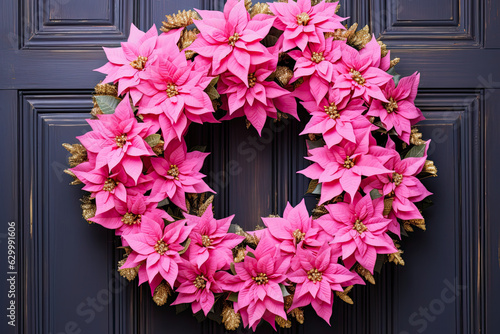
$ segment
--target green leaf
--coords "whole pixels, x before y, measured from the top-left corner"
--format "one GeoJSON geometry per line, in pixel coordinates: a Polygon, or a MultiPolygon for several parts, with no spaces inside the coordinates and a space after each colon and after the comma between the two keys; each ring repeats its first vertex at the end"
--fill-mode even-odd
{"type": "Polygon", "coordinates": [[[185,253],[188,249],[191,242],[191,240],[192,239],[188,238],[185,243],[184,246],[183,250],[182,250],[178,253],[181,255],[185,253]]]}
{"type": "Polygon", "coordinates": [[[236,292],[232,292],[228,297],[227,299],[230,301],[235,302],[239,301],[238,300],[238,293],[236,292]]]}
{"type": "Polygon", "coordinates": [[[308,188],[306,192],[306,194],[311,194],[315,190],[318,185],[318,180],[311,180],[309,184],[308,188]]]}
{"type": "Polygon", "coordinates": [[[188,303],[185,303],[176,305],[175,304],[176,314],[178,314],[186,310],[190,307],[190,304],[188,303]]]}
{"type": "Polygon", "coordinates": [[[236,272],[234,263],[233,261],[230,265],[230,268],[233,275],[236,275],[236,272]]]}
{"type": "Polygon", "coordinates": [[[253,258],[256,258],[254,254],[251,252],[247,252],[246,256],[249,256],[253,258]]]}
{"type": "Polygon", "coordinates": [[[372,200],[376,199],[377,198],[382,197],[382,194],[380,194],[379,190],[375,189],[372,189],[370,192],[370,196],[372,200]]]}
{"type": "Polygon", "coordinates": [[[165,199],[158,203],[157,207],[160,207],[168,205],[170,202],[168,198],[165,198],[165,199]]]}
{"type": "Polygon", "coordinates": [[[316,195],[320,195],[321,194],[322,184],[320,184],[322,183],[318,184],[314,190],[313,189],[312,194],[316,195]]]}
{"type": "Polygon", "coordinates": [[[149,145],[150,147],[154,147],[159,144],[161,139],[161,135],[159,134],[152,134],[144,139],[149,145]]]}
{"type": "Polygon", "coordinates": [[[190,152],[194,151],[205,152],[207,147],[208,146],[204,146],[198,145],[193,147],[189,150],[190,152]]]}
{"type": "Polygon", "coordinates": [[[106,95],[96,95],[94,97],[99,107],[105,115],[106,114],[113,114],[118,104],[120,103],[121,99],[112,96],[106,95]]]}
{"type": "Polygon", "coordinates": [[[205,90],[205,91],[210,98],[211,100],[215,100],[219,98],[220,96],[216,88],[215,87],[219,79],[219,76],[218,76],[213,79],[212,80],[205,90]]]}
{"type": "Polygon", "coordinates": [[[394,80],[396,86],[397,86],[401,78],[401,75],[396,72],[394,67],[393,67],[387,71],[387,73],[393,76],[393,80],[394,80]]]}
{"type": "Polygon", "coordinates": [[[387,256],[386,254],[378,254],[376,260],[375,266],[374,267],[374,271],[380,274],[382,268],[384,263],[386,262],[387,256]]]}
{"type": "Polygon", "coordinates": [[[287,291],[287,290],[285,286],[283,284],[279,284],[280,287],[283,295],[283,297],[285,297],[291,294],[287,291]]]}
{"type": "Polygon", "coordinates": [[[326,143],[322,137],[321,139],[313,141],[306,139],[306,142],[308,150],[314,149],[315,148],[322,147],[326,145],[326,143]]]}
{"type": "Polygon", "coordinates": [[[423,157],[425,153],[426,145],[427,144],[421,144],[423,145],[418,145],[414,146],[406,153],[405,158],[414,157],[423,157]]]}

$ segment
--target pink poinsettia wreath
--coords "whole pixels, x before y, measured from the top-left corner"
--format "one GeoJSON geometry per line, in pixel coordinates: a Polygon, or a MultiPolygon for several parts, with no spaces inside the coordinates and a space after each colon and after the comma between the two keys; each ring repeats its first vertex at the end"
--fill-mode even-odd
{"type": "Polygon", "coordinates": [[[193,313],[223,322],[227,329],[236,329],[240,325],[254,329],[264,321],[273,326],[290,327],[293,321],[304,322],[303,308],[309,306],[329,324],[335,298],[352,303],[347,293],[354,286],[371,282],[378,263],[389,261],[404,265],[398,240],[415,226],[425,228],[422,212],[431,194],[419,180],[436,174],[436,169],[427,158],[428,142],[424,142],[414,125],[425,118],[414,103],[419,82],[419,73],[402,78],[393,71],[399,59],[391,60],[389,50],[365,31],[342,26],[343,18],[336,15],[337,3],[303,0],[253,5],[248,1],[228,0],[222,12],[202,10],[180,12],[168,17],[159,36],[155,25],[145,33],[131,26],[129,39],[117,48],[104,48],[109,63],[96,70],[107,75],[96,87],[90,131],[78,138],[81,144],[64,145],[71,152],[69,173],[89,194],[82,203],[85,219],[116,231],[126,253],[119,265],[119,272],[130,280],[138,276],[139,284],[148,282],[155,302],[163,306],[173,291],[172,305],[191,307],[193,313]],[[309,167],[298,172],[312,179],[308,192],[320,197],[311,214],[303,200],[295,206],[288,203],[282,216],[262,217],[264,228],[247,233],[231,221],[235,216],[215,219],[212,208],[213,192],[201,170],[208,153],[188,149],[184,139],[191,123],[214,123],[241,117],[260,134],[268,117],[278,119],[285,113],[298,119],[297,106],[303,107],[309,114],[302,135],[307,135],[309,167]]]}

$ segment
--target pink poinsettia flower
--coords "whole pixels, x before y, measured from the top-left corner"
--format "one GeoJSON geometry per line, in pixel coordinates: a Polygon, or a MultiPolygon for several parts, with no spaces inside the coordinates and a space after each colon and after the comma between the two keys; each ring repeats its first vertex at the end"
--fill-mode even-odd
{"type": "Polygon", "coordinates": [[[151,29],[145,33],[136,28],[135,24],[131,24],[130,34],[127,42],[122,42],[120,48],[103,48],[109,61],[103,66],[95,70],[108,75],[102,83],[118,83],[118,91],[119,95],[129,92],[135,104],[141,99],[142,95],[141,91],[136,88],[144,78],[144,73],[149,66],[156,61],[157,57],[155,50],[158,38],[158,34],[155,24],[151,29]]]}
{"type": "Polygon", "coordinates": [[[144,139],[158,130],[150,124],[142,123],[138,122],[131,107],[128,95],[126,95],[116,108],[114,114],[108,114],[98,115],[99,120],[87,120],[93,131],[88,132],[84,135],[77,137],[83,145],[88,151],[96,154],[95,168],[100,168],[108,165],[109,170],[114,171],[115,167],[123,168],[123,170],[136,182],[143,170],[143,165],[141,157],[155,155],[151,148],[144,139]]]}
{"type": "Polygon", "coordinates": [[[204,213],[201,217],[185,214],[186,219],[188,226],[194,226],[190,236],[191,242],[188,251],[189,260],[194,263],[199,267],[210,259],[216,264],[218,268],[223,268],[228,269],[230,264],[233,260],[232,249],[242,242],[246,238],[232,233],[228,233],[229,228],[234,215],[218,220],[213,217],[212,205],[210,204],[204,213]]]}
{"type": "Polygon", "coordinates": [[[329,92],[328,99],[322,99],[318,105],[314,100],[305,101],[301,103],[312,116],[300,135],[307,134],[322,134],[328,148],[338,144],[344,139],[356,143],[356,131],[368,132],[373,125],[362,114],[366,109],[363,99],[352,99],[348,97],[341,98],[338,90],[333,90],[329,92]]]}
{"type": "Polygon", "coordinates": [[[308,43],[319,43],[325,32],[332,32],[337,29],[346,29],[340,22],[346,19],[338,16],[335,13],[338,2],[332,3],[327,3],[323,1],[313,7],[310,0],[297,0],[297,2],[291,1],[287,3],[268,3],[270,9],[277,17],[274,23],[274,27],[284,31],[283,51],[290,50],[298,46],[303,52],[308,43]]]}
{"type": "Polygon", "coordinates": [[[161,128],[165,143],[165,147],[175,138],[181,140],[190,122],[202,123],[207,122],[217,122],[213,115],[214,110],[211,100],[204,90],[210,83],[213,78],[207,76],[207,72],[199,70],[191,60],[186,60],[184,52],[180,52],[174,39],[170,38],[160,43],[162,47],[158,53],[159,59],[150,68],[147,74],[148,80],[137,87],[145,94],[139,106],[139,115],[151,115],[145,118],[145,122],[154,121],[161,128]]]}
{"type": "Polygon", "coordinates": [[[176,300],[170,305],[176,305],[186,303],[190,303],[194,315],[202,309],[205,316],[209,313],[213,306],[215,301],[214,293],[222,293],[223,290],[219,283],[222,273],[217,271],[221,267],[218,267],[215,258],[211,258],[199,267],[188,261],[184,261],[179,264],[179,274],[177,280],[179,286],[175,289],[178,294],[176,300]]]}
{"type": "Polygon", "coordinates": [[[388,102],[384,102],[377,100],[372,101],[369,109],[367,115],[372,116],[379,117],[383,125],[387,131],[394,129],[400,138],[407,143],[409,143],[411,130],[411,126],[425,119],[420,109],[415,106],[414,102],[417,92],[420,76],[417,72],[411,76],[402,78],[396,87],[393,80],[389,80],[382,91],[388,102]]]}
{"type": "Polygon", "coordinates": [[[309,215],[303,199],[297,206],[292,207],[288,202],[282,218],[269,218],[261,217],[264,223],[268,229],[270,237],[280,250],[282,255],[291,257],[296,254],[298,248],[314,248],[318,249],[323,243],[327,236],[320,227],[309,215]]]}
{"type": "Polygon", "coordinates": [[[151,175],[153,182],[151,200],[159,202],[166,198],[170,199],[173,203],[186,212],[185,193],[193,193],[214,192],[202,179],[206,176],[200,173],[204,160],[209,154],[197,151],[187,152],[186,144],[183,140],[182,142],[174,142],[170,144],[164,152],[164,157],[155,158],[151,158],[151,175]]]}
{"type": "Polygon", "coordinates": [[[372,200],[369,194],[363,197],[357,192],[351,203],[337,203],[326,206],[329,214],[320,217],[316,220],[323,228],[324,230],[329,232],[334,238],[331,244],[342,248],[342,259],[346,267],[351,268],[357,262],[372,273],[376,262],[377,254],[389,254],[397,251],[390,236],[386,232],[391,221],[383,216],[384,204],[383,198],[372,200]]]}
{"type": "Polygon", "coordinates": [[[355,273],[351,272],[343,266],[338,263],[338,256],[334,254],[333,249],[325,242],[316,254],[306,250],[301,249],[297,251],[297,257],[295,261],[298,263],[298,268],[288,274],[288,279],[296,284],[293,302],[289,310],[290,311],[298,307],[303,307],[311,304],[316,313],[329,324],[332,312],[334,297],[333,291],[343,291],[343,287],[356,284],[365,284],[363,280],[355,273]]]}
{"type": "Polygon", "coordinates": [[[248,85],[248,76],[250,65],[259,65],[269,60],[273,57],[260,42],[269,32],[275,18],[271,16],[260,14],[251,19],[244,2],[236,0],[228,0],[225,5],[223,13],[215,11],[197,10],[202,19],[194,22],[200,33],[197,38],[188,49],[194,51],[203,57],[210,59],[212,67],[212,74],[217,75],[227,71],[240,78],[242,82],[248,85]]]}
{"type": "Polygon", "coordinates": [[[390,57],[390,50],[387,50],[387,54],[383,57],[381,55],[381,47],[376,38],[372,35],[371,39],[359,52],[360,56],[364,57],[366,56],[371,57],[372,66],[379,68],[385,72],[389,70],[391,66],[390,65],[391,58],[390,57]]]}
{"type": "Polygon", "coordinates": [[[392,210],[389,216],[391,223],[388,230],[400,236],[400,225],[396,218],[405,220],[414,219],[423,219],[422,215],[414,203],[421,201],[432,194],[425,187],[416,176],[421,172],[426,160],[426,156],[420,158],[412,157],[401,159],[400,155],[395,151],[395,146],[390,138],[387,143],[387,148],[393,150],[394,153],[391,157],[384,165],[386,168],[394,170],[394,173],[376,175],[367,178],[362,181],[362,188],[365,193],[370,193],[371,190],[376,189],[384,196],[389,196],[393,198],[392,206],[392,210]]]}
{"type": "Polygon", "coordinates": [[[369,104],[372,98],[380,100],[384,102],[388,102],[381,90],[382,86],[392,79],[392,76],[379,68],[380,64],[380,51],[378,54],[368,53],[362,53],[348,45],[343,45],[342,50],[342,57],[336,68],[337,73],[335,82],[333,86],[334,89],[339,89],[342,97],[352,94],[352,98],[361,97],[369,104]]]}
{"type": "Polygon", "coordinates": [[[149,201],[148,197],[141,194],[139,194],[132,196],[127,196],[127,202],[117,201],[115,203],[115,208],[105,212],[95,215],[95,217],[88,219],[107,228],[116,230],[116,235],[136,234],[140,232],[141,222],[144,216],[155,217],[159,217],[171,221],[175,220],[163,210],[157,208],[158,203],[149,201]]]}
{"type": "Polygon", "coordinates": [[[265,124],[267,116],[277,119],[277,109],[289,114],[298,119],[297,112],[297,105],[295,99],[288,90],[281,88],[275,81],[265,81],[276,68],[276,61],[270,61],[258,66],[250,65],[249,72],[250,70],[248,85],[241,81],[239,77],[229,73],[222,75],[218,85],[218,90],[223,99],[223,108],[228,109],[229,113],[224,119],[231,119],[237,117],[246,116],[249,121],[256,129],[260,134],[265,124]]]}
{"type": "Polygon", "coordinates": [[[127,202],[127,197],[130,195],[144,194],[147,190],[151,189],[151,179],[148,175],[140,174],[137,182],[130,177],[122,170],[116,172],[110,173],[108,167],[97,168],[89,161],[78,165],[70,170],[86,185],[81,189],[91,193],[91,197],[96,199],[96,215],[105,212],[114,208],[120,200],[122,202],[127,202]]]}
{"type": "Polygon", "coordinates": [[[145,216],[142,221],[140,233],[124,235],[122,236],[133,250],[128,256],[126,262],[121,268],[133,268],[140,265],[139,274],[139,285],[146,281],[149,281],[152,294],[163,279],[173,288],[178,275],[179,270],[178,265],[183,261],[178,253],[185,248],[181,243],[185,241],[191,231],[192,227],[186,226],[184,221],[178,221],[164,226],[163,220],[157,217],[152,218],[145,216]]]}
{"type": "MultiPolygon", "coordinates": [[[[349,141],[343,141],[337,145],[327,148],[326,146],[313,149],[309,151],[312,156],[305,158],[314,162],[314,163],[305,169],[298,172],[312,179],[317,179],[322,186],[321,191],[320,204],[325,202],[331,199],[345,191],[353,198],[359,188],[362,176],[369,176],[393,172],[382,165],[388,157],[378,156],[371,154],[372,147],[367,144],[365,140],[358,139],[356,144],[349,141]]],[[[365,136],[372,136],[369,132],[365,136]]]]}
{"type": "Polygon", "coordinates": [[[238,299],[234,304],[235,311],[240,313],[244,326],[248,326],[255,330],[261,319],[263,319],[271,324],[275,329],[275,317],[280,316],[286,319],[286,314],[284,310],[284,300],[280,285],[285,282],[290,263],[289,259],[281,257],[279,251],[274,244],[267,239],[262,239],[255,250],[248,247],[246,249],[256,257],[246,256],[243,262],[233,264],[237,275],[233,276],[226,272],[222,272],[222,280],[221,284],[226,291],[238,292],[238,299]]]}
{"type": "Polygon", "coordinates": [[[296,62],[294,70],[294,75],[292,82],[302,78],[309,78],[309,80],[304,80],[304,83],[299,87],[306,90],[312,98],[313,96],[319,106],[321,100],[327,93],[331,82],[334,82],[336,73],[335,69],[335,65],[341,57],[341,46],[346,41],[334,40],[333,37],[325,39],[321,37],[320,43],[314,44],[308,44],[304,51],[294,50],[288,53],[296,62]]]}

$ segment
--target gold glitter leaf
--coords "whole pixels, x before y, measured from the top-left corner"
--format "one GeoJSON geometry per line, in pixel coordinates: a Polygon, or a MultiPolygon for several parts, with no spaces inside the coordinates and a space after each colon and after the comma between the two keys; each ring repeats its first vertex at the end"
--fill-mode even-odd
{"type": "Polygon", "coordinates": [[[224,305],[222,312],[222,322],[227,330],[235,330],[240,326],[241,318],[240,314],[235,312],[233,306],[228,302],[227,301],[224,305]]]}
{"type": "Polygon", "coordinates": [[[342,292],[338,291],[335,292],[338,297],[345,302],[352,305],[354,303],[350,296],[348,296],[348,293],[352,290],[353,286],[352,285],[347,287],[342,292]]]}
{"type": "Polygon", "coordinates": [[[355,271],[367,281],[372,284],[375,285],[375,280],[374,278],[368,269],[365,268],[358,263],[355,267],[355,271]]]}
{"type": "Polygon", "coordinates": [[[193,10],[185,10],[181,11],[179,10],[177,14],[167,15],[166,16],[167,21],[163,21],[163,25],[160,29],[161,31],[166,32],[171,31],[169,30],[176,29],[186,27],[193,24],[193,20],[199,20],[200,18],[197,12],[193,10]]]}
{"type": "Polygon", "coordinates": [[[277,316],[276,315],[275,320],[277,325],[282,328],[291,328],[292,324],[292,322],[290,320],[282,318],[283,317],[277,316]]]}
{"type": "Polygon", "coordinates": [[[162,281],[156,288],[153,295],[153,300],[158,306],[162,306],[166,303],[168,298],[171,294],[171,289],[168,283],[164,281],[162,281]]]}
{"type": "Polygon", "coordinates": [[[91,198],[89,197],[91,196],[84,196],[80,199],[81,203],[82,215],[85,220],[90,224],[94,222],[90,221],[89,220],[89,219],[94,217],[96,212],[96,207],[95,200],[91,198]]]}
{"type": "Polygon", "coordinates": [[[388,260],[389,262],[393,262],[397,265],[405,266],[405,263],[401,255],[403,252],[400,248],[400,247],[399,243],[395,240],[393,240],[394,244],[398,250],[397,252],[390,254],[388,254],[388,260]]]}
{"type": "Polygon", "coordinates": [[[261,14],[274,15],[269,8],[269,5],[266,3],[257,3],[251,8],[250,13],[251,18],[252,18],[256,15],[261,14]]]}
{"type": "Polygon", "coordinates": [[[68,159],[68,160],[70,167],[74,167],[88,160],[87,155],[87,151],[83,145],[79,144],[73,144],[63,143],[62,145],[71,155],[68,159]]]}

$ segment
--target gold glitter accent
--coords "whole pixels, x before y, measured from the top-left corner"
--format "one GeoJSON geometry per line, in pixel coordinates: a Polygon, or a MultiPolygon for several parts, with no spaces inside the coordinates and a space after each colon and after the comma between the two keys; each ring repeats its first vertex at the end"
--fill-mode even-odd
{"type": "Polygon", "coordinates": [[[95,90],[95,94],[93,95],[107,95],[115,97],[119,96],[118,95],[117,87],[115,85],[109,84],[104,84],[101,82],[97,84],[94,89],[95,90]]]}
{"type": "Polygon", "coordinates": [[[72,185],[75,185],[82,184],[82,183],[73,172],[69,169],[67,169],[63,170],[64,173],[73,177],[73,181],[68,184],[72,185]]]}
{"type": "Polygon", "coordinates": [[[103,188],[104,191],[110,191],[114,190],[114,188],[120,183],[110,178],[108,178],[105,182],[103,188]]]}
{"type": "Polygon", "coordinates": [[[396,65],[400,62],[400,58],[394,58],[394,59],[390,61],[390,68],[394,67],[396,65]]]}
{"type": "Polygon", "coordinates": [[[399,186],[401,183],[403,179],[403,175],[395,172],[392,175],[392,182],[396,185],[394,186],[399,186]]]}
{"type": "Polygon", "coordinates": [[[425,142],[426,141],[422,140],[422,133],[419,132],[418,128],[414,127],[411,129],[410,140],[410,144],[418,146],[419,145],[425,144],[425,142]]]}
{"type": "Polygon", "coordinates": [[[393,240],[395,246],[398,250],[398,251],[394,253],[388,254],[388,260],[389,262],[393,262],[397,265],[405,266],[405,263],[401,255],[403,252],[400,248],[400,247],[399,243],[395,240],[393,240]]]}
{"type": "Polygon", "coordinates": [[[360,85],[363,86],[365,82],[365,80],[359,71],[352,69],[350,69],[350,71],[352,79],[360,85]]]}
{"type": "Polygon", "coordinates": [[[130,226],[132,225],[139,224],[141,221],[141,215],[136,215],[132,213],[128,212],[126,213],[125,213],[121,219],[121,221],[125,224],[130,226]]]}
{"type": "Polygon", "coordinates": [[[357,50],[361,50],[367,43],[371,41],[372,37],[372,34],[370,33],[369,26],[367,25],[360,30],[355,32],[354,32],[357,27],[356,23],[355,25],[353,25],[354,29],[353,33],[347,38],[347,44],[357,49],[357,50]]]}
{"type": "Polygon", "coordinates": [[[391,211],[392,210],[392,206],[394,199],[393,194],[389,194],[389,197],[384,198],[384,205],[383,216],[387,216],[391,211]]]}
{"type": "Polygon", "coordinates": [[[168,97],[171,98],[179,94],[178,90],[176,85],[172,83],[169,83],[167,86],[166,92],[168,97]]]}
{"type": "Polygon", "coordinates": [[[71,144],[65,143],[61,145],[72,155],[68,158],[68,160],[70,167],[74,167],[88,160],[87,155],[87,151],[83,145],[79,144],[71,144]]]}
{"type": "Polygon", "coordinates": [[[239,39],[240,37],[238,33],[233,34],[235,35],[229,37],[228,44],[232,46],[235,46],[235,44],[239,39]]]}
{"type": "Polygon", "coordinates": [[[305,321],[303,309],[301,308],[296,308],[292,310],[291,310],[289,314],[293,316],[297,321],[300,324],[304,324],[304,319],[305,321]]]}
{"type": "Polygon", "coordinates": [[[357,218],[354,224],[353,229],[354,230],[355,230],[360,234],[367,230],[368,230],[366,226],[358,219],[357,218]]]}
{"type": "Polygon", "coordinates": [[[354,161],[349,158],[351,157],[347,156],[346,157],[346,158],[344,162],[343,167],[349,169],[353,167],[354,165],[354,161]]]}
{"type": "Polygon", "coordinates": [[[245,248],[241,247],[240,247],[235,250],[236,254],[233,261],[236,263],[242,262],[243,261],[245,257],[247,252],[245,248]]]}
{"type": "Polygon", "coordinates": [[[291,328],[292,324],[291,320],[286,319],[279,316],[276,316],[275,319],[276,324],[280,327],[283,328],[291,328]]]}
{"type": "Polygon", "coordinates": [[[235,330],[240,326],[241,318],[240,314],[235,312],[233,306],[227,302],[225,302],[224,305],[221,315],[222,315],[222,322],[227,330],[235,330]]]}
{"type": "Polygon", "coordinates": [[[304,12],[296,16],[297,20],[297,23],[300,25],[306,26],[308,23],[310,19],[309,15],[306,13],[304,12]]]}
{"type": "Polygon", "coordinates": [[[166,32],[171,31],[169,30],[176,29],[186,27],[193,24],[193,20],[198,20],[200,18],[197,12],[193,10],[185,10],[181,11],[179,10],[177,14],[167,15],[166,16],[167,21],[162,21],[163,25],[160,29],[161,31],[166,32]]]}
{"type": "Polygon", "coordinates": [[[375,285],[375,280],[373,276],[368,269],[365,268],[358,263],[355,267],[355,271],[367,281],[372,284],[375,285]]]}
{"type": "Polygon", "coordinates": [[[404,220],[403,223],[404,224],[403,226],[405,230],[409,232],[413,232],[414,231],[412,227],[413,226],[415,226],[425,231],[426,229],[425,219],[412,219],[410,220],[404,220]]]}
{"type": "Polygon", "coordinates": [[[130,65],[134,68],[138,70],[143,70],[145,66],[148,59],[147,57],[142,56],[138,56],[138,58],[130,63],[130,65]]]}
{"type": "Polygon", "coordinates": [[[322,273],[316,269],[312,269],[307,272],[307,276],[309,280],[314,282],[314,283],[323,281],[322,280],[322,273]]]}
{"type": "Polygon", "coordinates": [[[336,103],[331,103],[328,105],[324,106],[324,110],[328,116],[332,119],[335,119],[340,117],[340,115],[335,104],[336,103]]]}
{"type": "Polygon", "coordinates": [[[395,101],[391,96],[389,99],[389,103],[383,103],[384,106],[388,114],[389,113],[395,112],[398,110],[398,106],[397,101],[395,101]]]}
{"type": "Polygon", "coordinates": [[[155,289],[153,296],[153,300],[158,306],[162,306],[166,303],[168,298],[171,294],[171,289],[169,285],[169,284],[164,281],[162,281],[155,289]]]}
{"type": "Polygon", "coordinates": [[[81,207],[82,211],[82,215],[85,220],[90,224],[94,222],[90,221],[89,220],[89,219],[94,217],[96,212],[96,207],[95,200],[86,195],[80,199],[81,203],[80,207],[81,207]]]}
{"type": "Polygon", "coordinates": [[[437,175],[437,168],[434,164],[434,162],[430,160],[426,160],[424,164],[423,171],[424,172],[430,174],[434,177],[438,176],[437,175]]]}
{"type": "Polygon", "coordinates": [[[255,73],[252,73],[248,74],[248,84],[250,88],[255,86],[255,85],[257,81],[257,77],[256,79],[255,73]]]}
{"type": "Polygon", "coordinates": [[[185,51],[186,59],[190,59],[193,58],[196,53],[194,51],[190,50],[185,50],[187,48],[195,41],[198,35],[199,31],[196,29],[190,30],[184,29],[178,43],[177,43],[179,50],[183,51],[184,49],[185,51]]]}
{"type": "Polygon", "coordinates": [[[252,6],[252,1],[250,0],[245,0],[244,3],[245,3],[245,7],[247,11],[250,11],[252,6]]]}
{"type": "Polygon", "coordinates": [[[268,278],[266,274],[264,273],[259,273],[256,277],[252,277],[252,281],[253,279],[258,285],[267,284],[268,282],[268,278]]]}
{"type": "Polygon", "coordinates": [[[125,278],[129,281],[131,281],[135,279],[137,277],[140,265],[136,267],[132,268],[127,268],[121,269],[121,267],[125,264],[126,260],[126,257],[124,258],[118,262],[118,271],[121,276],[125,278]]]}
{"type": "Polygon", "coordinates": [[[325,60],[324,55],[323,57],[323,52],[317,53],[318,52],[313,52],[311,59],[311,61],[315,62],[316,63],[320,63],[320,62],[325,60]]]}
{"type": "Polygon", "coordinates": [[[289,68],[285,66],[278,66],[275,72],[275,76],[278,81],[279,84],[283,87],[287,85],[289,83],[293,76],[293,71],[289,68]]]}
{"type": "Polygon", "coordinates": [[[127,141],[127,135],[125,134],[120,135],[115,137],[115,142],[118,147],[122,148],[125,144],[127,141]]]}
{"type": "Polygon", "coordinates": [[[198,275],[193,282],[194,286],[198,289],[204,289],[206,286],[206,280],[204,276],[202,275],[198,275]]]}
{"type": "Polygon", "coordinates": [[[211,246],[212,242],[212,241],[208,235],[202,235],[202,244],[204,247],[208,247],[211,246]]]}
{"type": "Polygon", "coordinates": [[[174,177],[175,180],[179,180],[178,176],[179,174],[179,170],[177,165],[170,164],[170,168],[167,172],[167,174],[173,177],[174,177]]]}
{"type": "Polygon", "coordinates": [[[252,19],[255,15],[261,14],[274,15],[269,8],[269,5],[266,3],[257,3],[253,5],[250,11],[250,15],[252,19]]]}
{"type": "Polygon", "coordinates": [[[349,304],[354,304],[353,300],[351,298],[348,294],[351,290],[353,287],[353,285],[346,287],[342,292],[340,291],[335,291],[336,295],[343,301],[349,304]]]}
{"type": "Polygon", "coordinates": [[[388,53],[387,47],[381,40],[377,40],[377,41],[381,48],[381,57],[385,57],[388,53]]]}
{"type": "Polygon", "coordinates": [[[304,240],[305,236],[305,233],[303,233],[298,229],[293,232],[293,235],[295,239],[295,241],[297,244],[304,240]]]}
{"type": "Polygon", "coordinates": [[[155,246],[154,247],[155,251],[159,254],[162,255],[169,250],[168,245],[162,240],[158,240],[155,246]]]}

